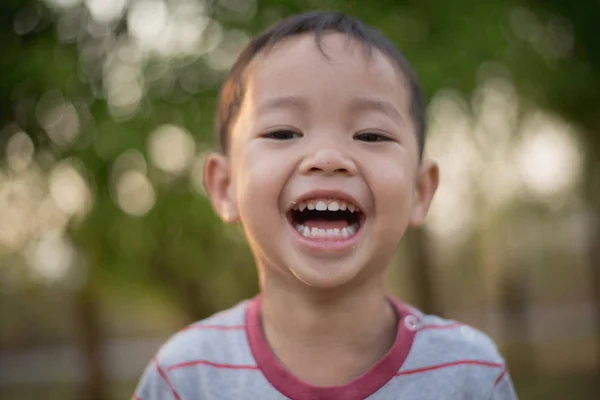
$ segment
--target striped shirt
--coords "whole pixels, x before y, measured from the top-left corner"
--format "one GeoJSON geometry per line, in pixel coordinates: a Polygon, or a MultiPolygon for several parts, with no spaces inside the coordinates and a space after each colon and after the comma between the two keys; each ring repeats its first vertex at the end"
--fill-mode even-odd
{"type": "Polygon", "coordinates": [[[244,301],[230,309],[191,325],[174,335],[159,351],[147,367],[132,398],[138,400],[231,400],[279,400],[283,399],[302,400],[389,400],[393,399],[436,400],[480,399],[485,400],[513,400],[517,398],[503,359],[500,355],[494,342],[482,332],[463,324],[424,314],[410,306],[391,298],[399,317],[398,333],[392,347],[383,358],[362,375],[350,383],[340,386],[325,387],[311,385],[295,377],[283,367],[271,351],[261,330],[259,311],[261,296],[244,301]]]}

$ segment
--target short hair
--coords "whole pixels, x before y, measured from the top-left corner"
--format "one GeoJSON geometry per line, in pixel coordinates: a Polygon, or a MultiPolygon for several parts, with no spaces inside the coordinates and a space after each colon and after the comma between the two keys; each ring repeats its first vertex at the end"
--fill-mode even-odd
{"type": "Polygon", "coordinates": [[[340,12],[313,11],[290,17],[279,22],[269,28],[250,41],[241,52],[222,84],[219,95],[216,118],[216,132],[222,152],[227,153],[231,128],[239,114],[245,92],[245,72],[256,56],[264,50],[287,38],[307,33],[314,33],[317,46],[323,52],[321,45],[323,33],[332,32],[342,33],[362,44],[370,57],[374,48],[380,51],[392,60],[405,76],[410,94],[411,99],[410,112],[415,125],[419,151],[419,158],[422,157],[426,133],[425,109],[423,94],[416,76],[406,59],[397,47],[381,32],[370,27],[361,21],[340,12]]]}

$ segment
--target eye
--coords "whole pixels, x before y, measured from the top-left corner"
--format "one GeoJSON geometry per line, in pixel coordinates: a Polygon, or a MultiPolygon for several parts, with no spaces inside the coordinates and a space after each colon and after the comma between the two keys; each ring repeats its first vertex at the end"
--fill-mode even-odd
{"type": "Polygon", "coordinates": [[[368,142],[374,142],[393,141],[390,137],[380,133],[374,132],[365,132],[357,134],[356,134],[354,138],[361,141],[368,142]]]}
{"type": "Polygon", "coordinates": [[[303,136],[299,133],[291,130],[277,130],[275,131],[269,132],[262,135],[263,138],[278,140],[288,140],[300,138],[303,136]]]}

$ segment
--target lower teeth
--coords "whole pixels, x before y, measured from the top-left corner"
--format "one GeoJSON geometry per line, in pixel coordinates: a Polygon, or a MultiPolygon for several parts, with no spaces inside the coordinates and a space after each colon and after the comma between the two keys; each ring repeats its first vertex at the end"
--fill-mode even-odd
{"type": "Polygon", "coordinates": [[[311,238],[347,238],[351,236],[355,235],[358,230],[359,225],[356,223],[346,227],[339,229],[338,228],[332,229],[323,229],[314,227],[312,228],[307,227],[301,224],[297,224],[295,227],[304,237],[311,238]]]}

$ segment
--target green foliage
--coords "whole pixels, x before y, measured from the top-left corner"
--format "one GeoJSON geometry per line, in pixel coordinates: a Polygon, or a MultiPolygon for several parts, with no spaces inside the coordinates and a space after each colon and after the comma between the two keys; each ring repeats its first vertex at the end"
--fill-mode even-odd
{"type": "MultiPolygon", "coordinates": [[[[70,311],[55,317],[52,311],[72,306],[72,290],[99,295],[100,299],[135,297],[155,319],[162,319],[174,304],[190,323],[258,292],[258,281],[252,258],[239,227],[226,226],[218,219],[200,187],[199,172],[193,163],[174,173],[162,170],[152,159],[151,142],[156,129],[167,124],[181,128],[194,139],[194,161],[214,147],[213,118],[218,87],[226,69],[215,66],[214,51],[168,55],[142,51],[134,45],[118,47],[127,41],[131,24],[123,15],[109,24],[96,24],[83,1],[68,10],[49,7],[51,0],[3,0],[0,5],[0,194],[8,179],[23,177],[29,170],[11,170],[6,147],[17,131],[24,130],[35,146],[34,163],[29,168],[49,175],[60,162],[74,163],[91,191],[92,207],[81,216],[68,215],[69,223],[60,229],[78,251],[79,280],[42,285],[25,268],[27,248],[45,233],[33,229],[27,242],[6,250],[0,241],[0,296],[18,303],[3,318],[0,341],[16,336],[15,343],[60,341],[73,333],[70,311]],[[151,208],[141,213],[127,212],[119,200],[117,166],[126,154],[134,154],[134,169],[146,177],[154,196],[151,208]],[[61,143],[51,136],[46,114],[54,106],[74,106],[78,126],[75,142],[61,143]],[[115,106],[132,98],[140,88],[140,102],[130,109],[115,106]],[[37,308],[31,304],[40,299],[43,304],[37,308]],[[111,75],[111,68],[125,68],[111,75]],[[15,275],[22,281],[12,286],[15,275]],[[155,304],[166,304],[160,311],[155,304]]],[[[236,1],[210,0],[207,15],[216,20],[224,33],[253,35],[280,19],[312,8],[346,11],[383,31],[399,46],[414,67],[429,99],[441,89],[453,89],[469,97],[484,79],[497,74],[512,81],[524,102],[555,112],[577,126],[586,149],[586,185],[593,187],[600,153],[600,113],[600,45],[597,20],[600,10],[598,1],[538,0],[419,0],[263,0],[238,2],[251,7],[235,9],[227,7],[236,1]]],[[[455,266],[439,273],[447,291],[459,293],[448,302],[471,304],[484,275],[480,265],[461,261],[478,260],[478,253],[486,250],[491,261],[516,254],[498,255],[474,243],[455,252],[455,266]],[[477,281],[468,284],[461,271],[477,281]]],[[[574,396],[572,383],[556,379],[515,379],[522,398],[574,396]]],[[[74,392],[70,385],[54,393],[47,388],[28,388],[25,394],[6,392],[10,398],[50,397],[65,398],[74,392]]],[[[574,279],[559,279],[564,269],[552,269],[538,260],[539,267],[551,281],[548,298],[553,296],[574,279]]],[[[511,205],[527,216],[548,218],[548,209],[535,204],[531,209],[519,203],[511,205]]],[[[591,378],[576,376],[581,398],[590,398],[591,378]]],[[[500,227],[503,221],[527,219],[498,213],[490,223],[500,227]]],[[[566,254],[561,248],[549,253],[555,264],[566,254]]],[[[48,195],[48,175],[35,189],[48,195]]],[[[114,396],[129,396],[133,383],[129,383],[114,396]]],[[[133,187],[133,198],[144,196],[144,187],[133,187]]],[[[58,126],[58,137],[73,125],[58,126]]],[[[480,231],[473,232],[473,242],[482,241],[480,231]]],[[[587,201],[593,205],[595,197],[590,189],[587,201]]],[[[569,269],[574,261],[565,259],[569,269]]]]}
{"type": "MultiPolygon", "coordinates": [[[[90,36],[83,26],[76,39],[62,43],[56,38],[64,13],[48,10],[40,1],[3,2],[0,8],[3,55],[0,61],[0,127],[16,123],[32,137],[39,155],[45,150],[53,153],[56,161],[70,157],[80,160],[85,169],[83,174],[94,193],[93,209],[82,220],[70,223],[68,232],[89,267],[89,277],[93,280],[124,282],[135,280],[153,287],[169,287],[171,292],[190,291],[192,297],[184,300],[188,305],[203,292],[225,292],[223,287],[213,288],[220,276],[228,275],[227,285],[244,288],[238,293],[249,296],[256,288],[256,278],[246,245],[224,233],[206,198],[191,189],[187,175],[169,177],[149,164],[147,173],[156,193],[156,202],[146,215],[138,217],[127,215],[115,203],[113,171],[115,160],[126,151],[135,149],[148,158],[148,135],[163,123],[185,127],[202,149],[212,146],[213,116],[217,86],[224,73],[207,66],[207,56],[146,57],[142,62],[143,96],[137,110],[124,116],[115,114],[103,90],[107,76],[103,70],[117,51],[114,42],[128,33],[124,19],[111,24],[107,50],[98,50],[101,40],[90,36]],[[73,146],[57,146],[50,141],[39,121],[39,101],[48,91],[58,91],[66,101],[75,103],[80,121],[80,134],[73,146]],[[39,19],[34,29],[22,34],[15,34],[15,20],[24,12],[34,13],[39,19]],[[96,51],[92,68],[85,69],[82,53],[96,51]]],[[[238,29],[253,35],[280,18],[316,7],[346,11],[381,29],[404,51],[414,66],[429,97],[441,88],[452,88],[468,94],[478,85],[482,65],[490,62],[502,64],[525,96],[560,113],[586,128],[583,132],[592,137],[599,124],[597,115],[600,52],[594,16],[598,15],[596,3],[575,4],[564,0],[546,2],[504,1],[389,1],[367,2],[332,0],[321,2],[261,0],[254,14],[235,13],[215,1],[213,11],[225,30],[238,29]],[[574,34],[573,49],[554,56],[542,33],[561,15],[562,29],[574,34]],[[524,31],[538,29],[541,38],[528,40],[515,26],[520,20],[524,31]]],[[[13,131],[4,129],[0,147],[4,147],[13,131]]],[[[90,23],[90,16],[78,5],[82,23],[90,23]]],[[[214,304],[207,309],[189,312],[208,313],[214,304]]],[[[231,302],[232,297],[216,301],[231,302]]],[[[51,170],[52,163],[42,165],[51,170]]]]}

